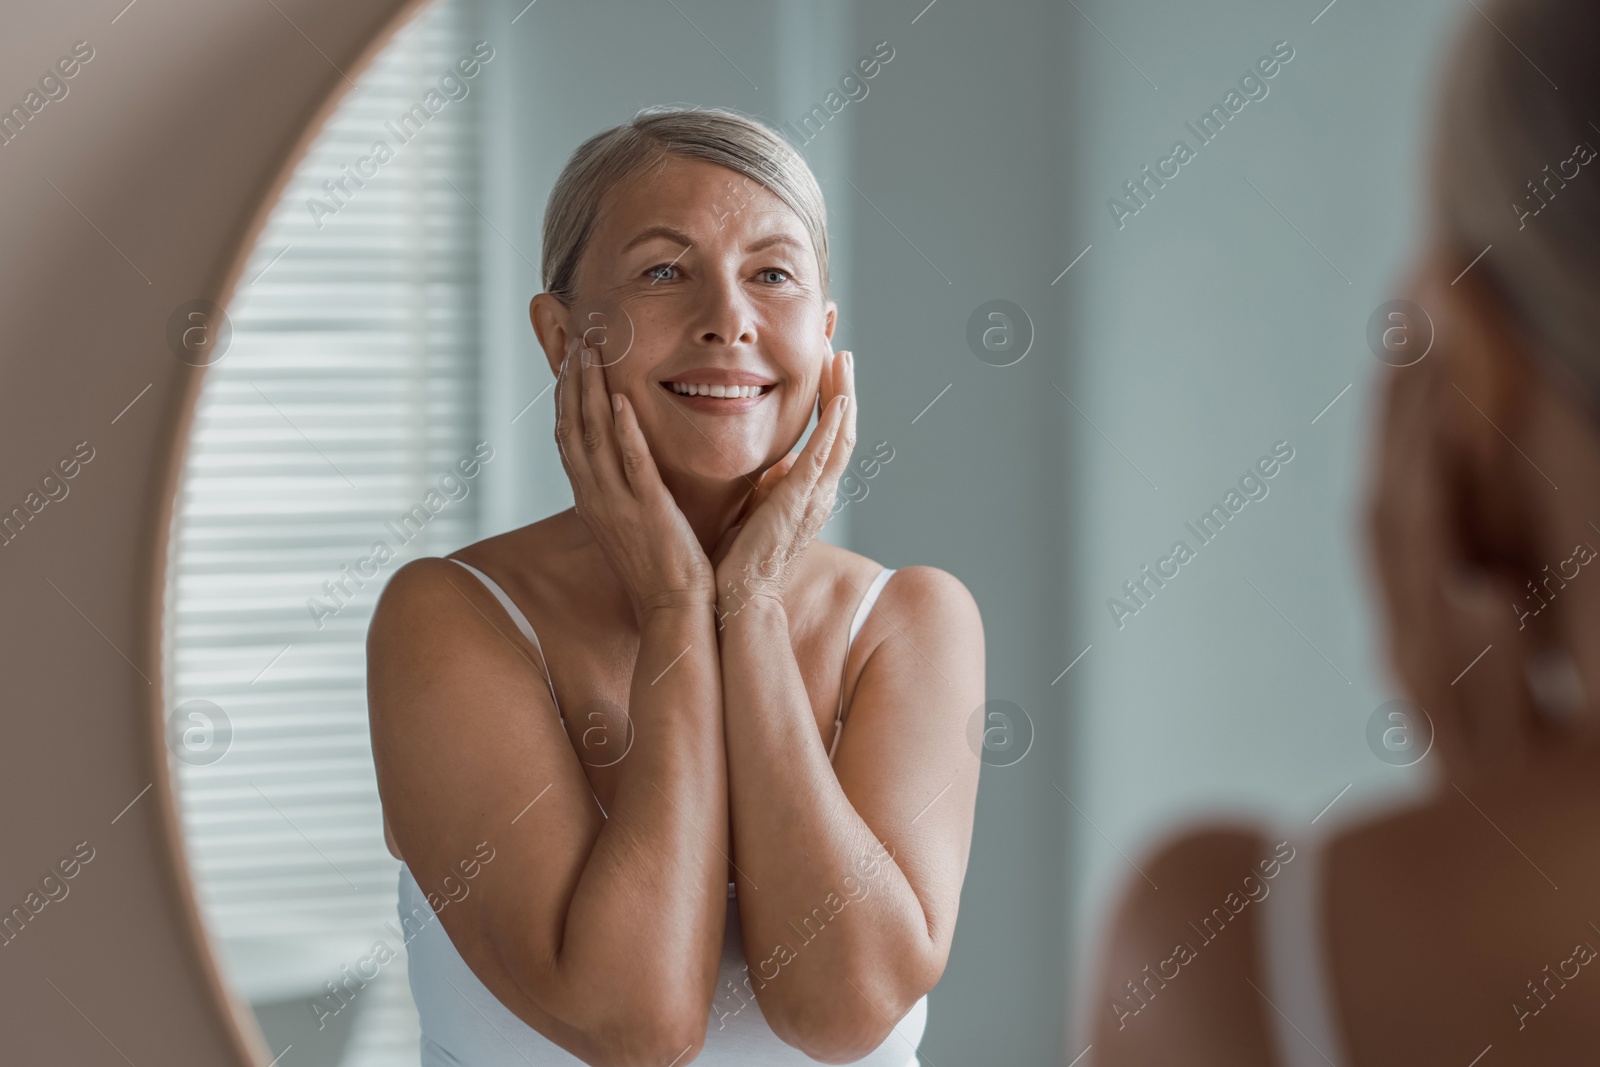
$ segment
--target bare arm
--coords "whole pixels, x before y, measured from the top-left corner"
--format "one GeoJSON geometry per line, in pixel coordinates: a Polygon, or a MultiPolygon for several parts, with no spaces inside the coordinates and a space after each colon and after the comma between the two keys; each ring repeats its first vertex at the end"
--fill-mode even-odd
{"type": "Polygon", "coordinates": [[[761,599],[742,609],[722,631],[722,670],[735,860],[746,879],[738,885],[745,949],[763,1013],[783,1040],[826,1062],[852,1062],[879,1046],[910,1007],[938,981],[947,960],[969,851],[980,763],[966,739],[966,720],[981,704],[984,685],[982,629],[976,606],[960,581],[933,567],[912,567],[896,573],[874,610],[891,632],[873,649],[848,704],[845,729],[834,764],[818,736],[813,710],[795,660],[782,605],[761,599]]]}
{"type": "Polygon", "coordinates": [[[662,608],[645,615],[628,708],[635,732],[608,819],[602,817],[545,685],[497,602],[453,562],[423,559],[400,569],[383,593],[369,636],[369,700],[380,793],[400,849],[421,888],[444,903],[437,916],[473,972],[521,1019],[587,1063],[661,1065],[703,1043],[725,921],[726,808],[714,626],[710,606],[662,608]],[[495,850],[459,899],[441,887],[481,841],[495,850]]]}

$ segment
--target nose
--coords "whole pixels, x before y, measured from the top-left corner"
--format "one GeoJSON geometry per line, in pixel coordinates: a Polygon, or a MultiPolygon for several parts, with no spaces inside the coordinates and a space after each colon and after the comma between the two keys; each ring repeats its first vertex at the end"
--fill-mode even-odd
{"type": "Polygon", "coordinates": [[[701,343],[711,345],[750,345],[756,341],[755,318],[750,300],[738,283],[737,279],[717,272],[702,289],[702,297],[698,309],[695,336],[701,343]]]}

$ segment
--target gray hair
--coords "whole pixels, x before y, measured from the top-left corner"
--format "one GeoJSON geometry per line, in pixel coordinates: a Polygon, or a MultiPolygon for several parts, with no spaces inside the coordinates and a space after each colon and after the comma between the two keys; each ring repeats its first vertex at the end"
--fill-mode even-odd
{"type": "Polygon", "coordinates": [[[570,308],[576,295],[576,269],[596,224],[606,194],[621,183],[675,156],[718,164],[760,184],[784,202],[800,219],[815,249],[822,299],[827,299],[829,275],[825,204],[816,179],[800,154],[776,132],[759,122],[726,109],[652,108],[640,112],[633,120],[591,137],[574,152],[554,185],[545,212],[541,270],[545,289],[570,308]]]}
{"type": "Polygon", "coordinates": [[[1600,114],[1600,5],[1591,0],[1495,0],[1484,12],[1468,11],[1443,83],[1431,178],[1436,232],[1461,268],[1492,246],[1475,268],[1498,294],[1534,356],[1572,373],[1588,391],[1588,405],[1600,400],[1600,161],[1595,155],[1600,133],[1589,121],[1600,114]]]}

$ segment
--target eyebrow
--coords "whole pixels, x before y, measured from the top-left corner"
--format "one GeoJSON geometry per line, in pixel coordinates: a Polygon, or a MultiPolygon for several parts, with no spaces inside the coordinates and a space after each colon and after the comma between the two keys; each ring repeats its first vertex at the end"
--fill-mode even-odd
{"type": "Polygon", "coordinates": [[[686,235],[679,231],[667,226],[659,225],[649,227],[641,231],[623,246],[621,251],[626,252],[652,239],[659,238],[665,238],[680,244],[692,247],[693,243],[686,235]]]}
{"type": "Polygon", "coordinates": [[[779,232],[757,240],[746,247],[747,252],[759,251],[778,244],[786,245],[798,252],[804,252],[805,248],[801,243],[788,234],[779,232]]]}
{"type": "MultiPolygon", "coordinates": [[[[692,248],[695,244],[688,236],[680,231],[664,225],[658,225],[646,228],[637,234],[621,248],[624,253],[652,239],[661,238],[692,248]]],[[[745,247],[745,252],[755,252],[780,244],[787,245],[797,251],[805,251],[804,246],[792,236],[786,233],[778,232],[758,239],[745,247]]]]}

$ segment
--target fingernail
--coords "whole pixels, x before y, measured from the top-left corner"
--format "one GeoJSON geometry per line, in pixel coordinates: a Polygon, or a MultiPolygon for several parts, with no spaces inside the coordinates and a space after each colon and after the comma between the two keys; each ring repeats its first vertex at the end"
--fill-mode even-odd
{"type": "Polygon", "coordinates": [[[622,404],[621,394],[617,393],[612,393],[612,406],[614,412],[620,412],[622,404]]]}

